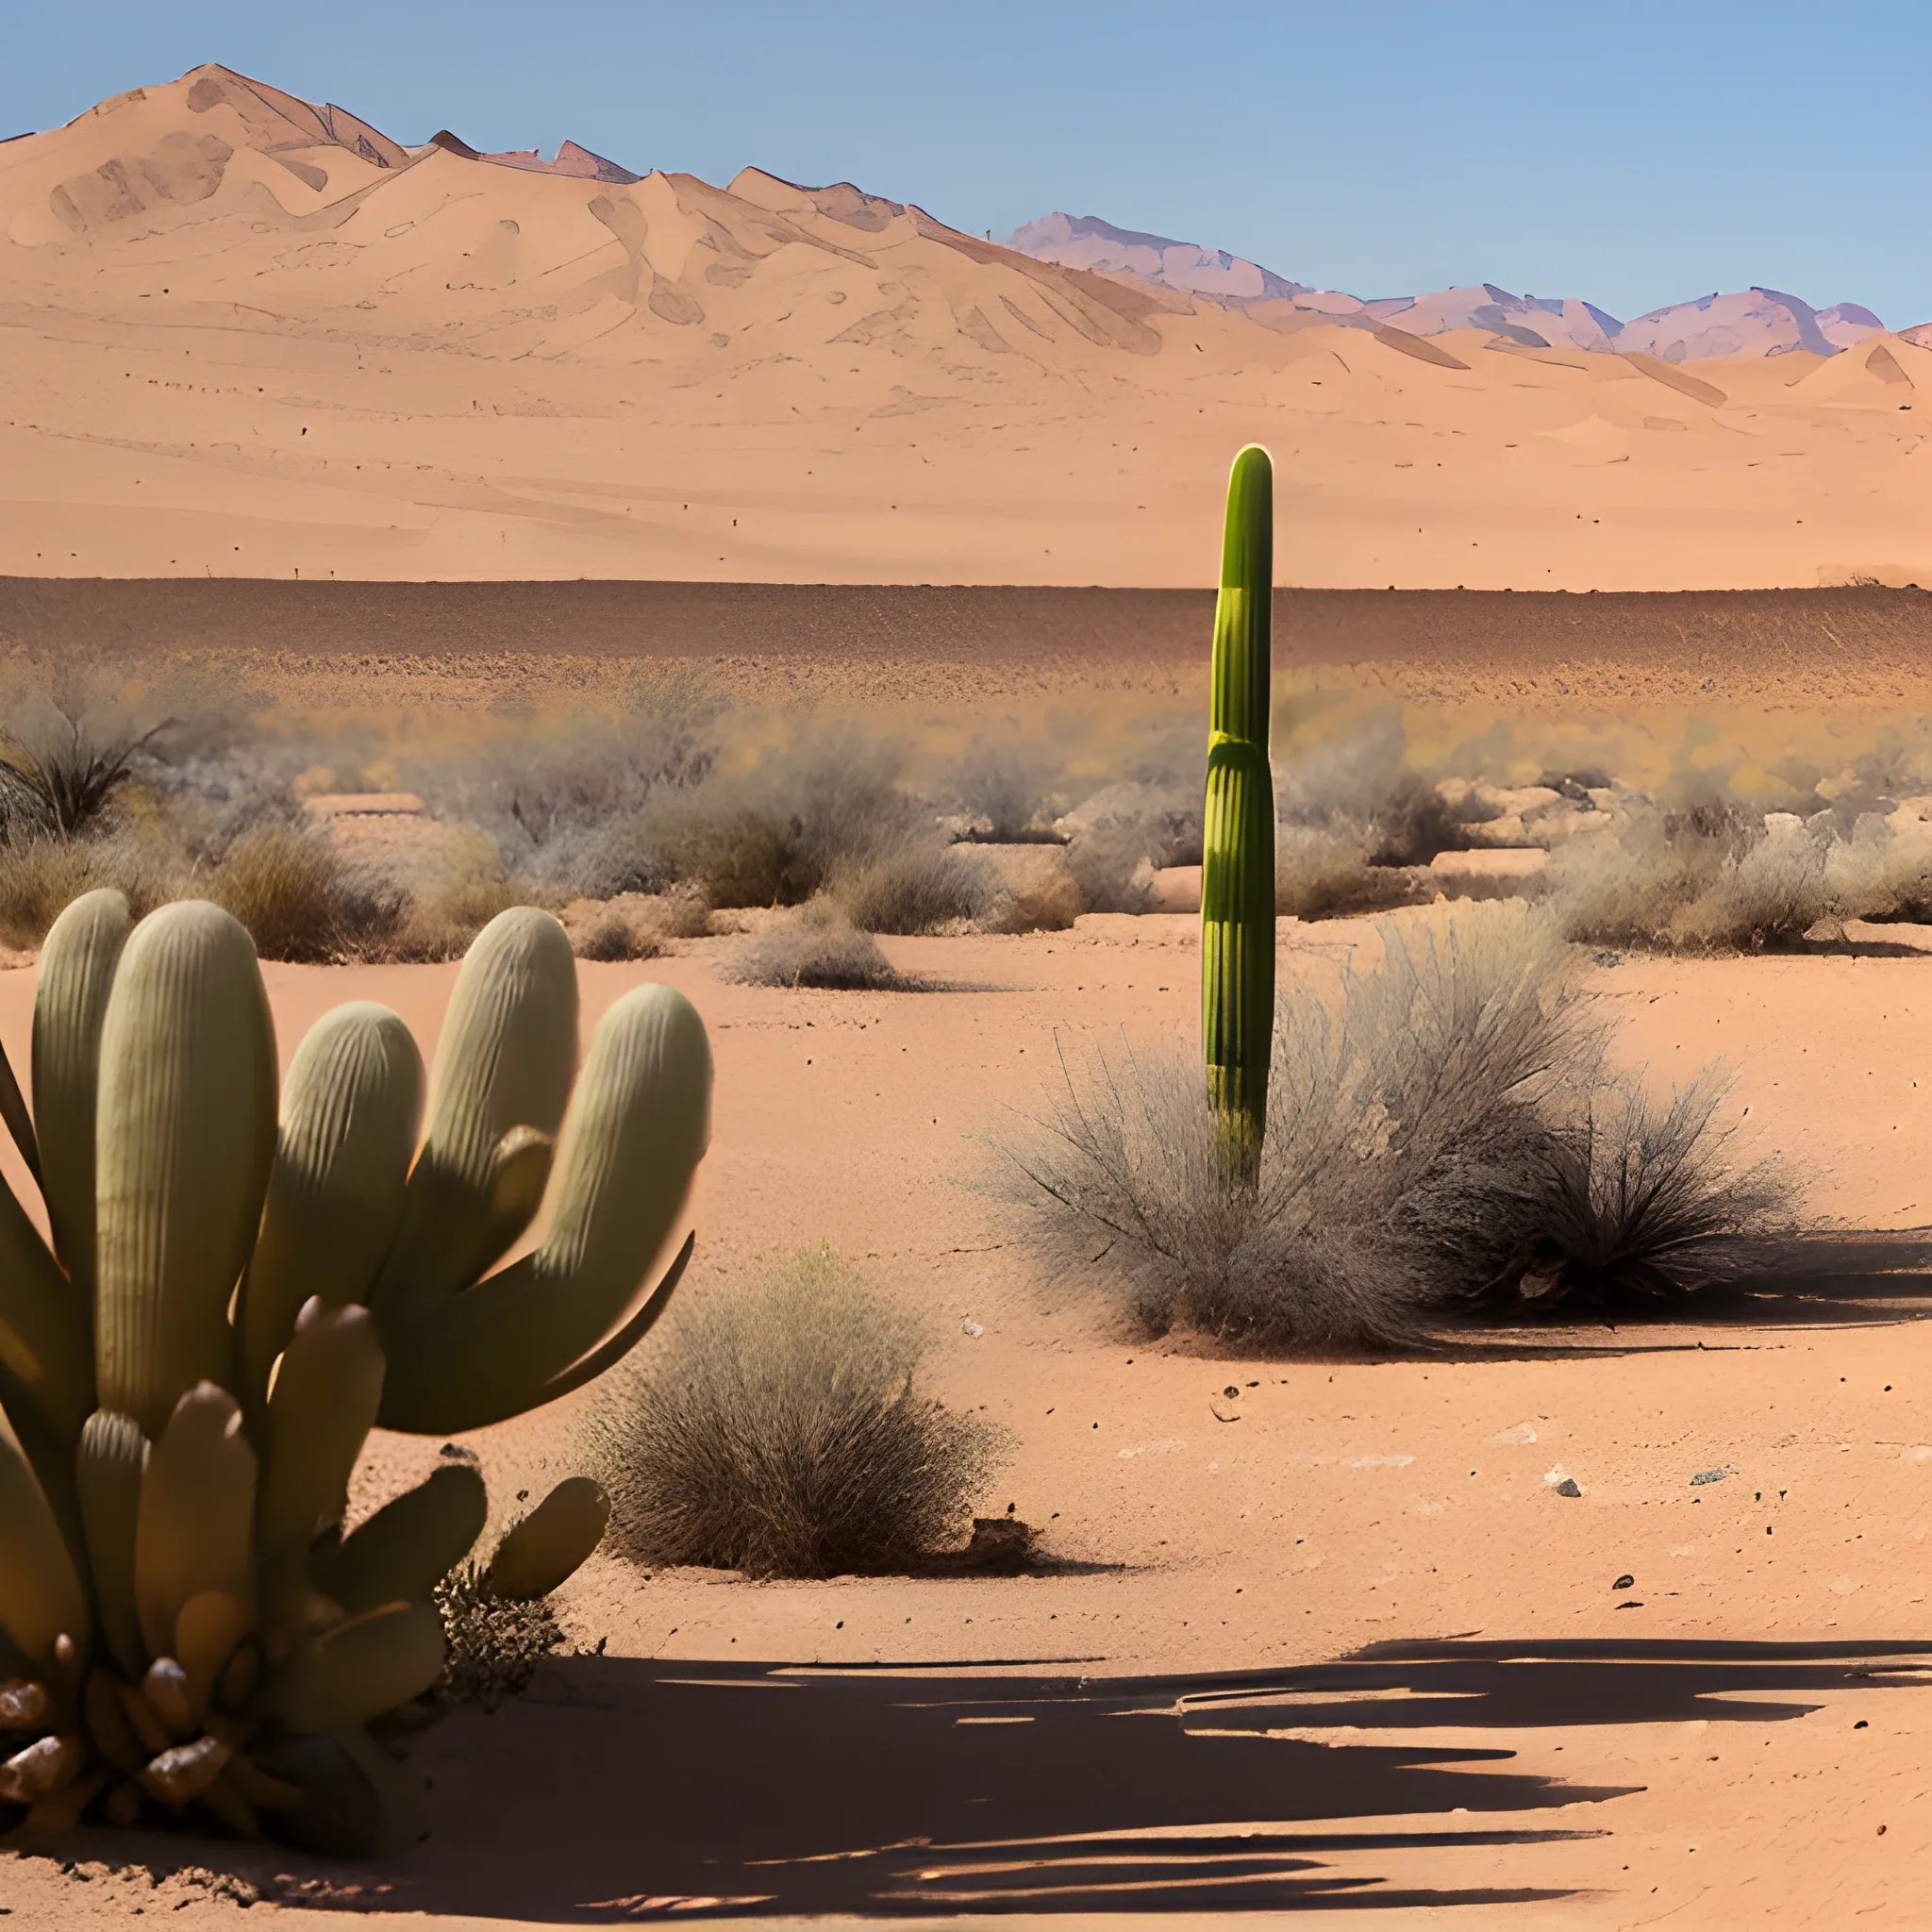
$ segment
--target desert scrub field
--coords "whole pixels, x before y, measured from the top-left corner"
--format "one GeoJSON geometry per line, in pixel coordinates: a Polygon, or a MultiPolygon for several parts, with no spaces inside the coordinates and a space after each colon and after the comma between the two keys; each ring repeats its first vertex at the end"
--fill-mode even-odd
{"type": "MultiPolygon", "coordinates": [[[[1183,707],[1019,724],[972,715],[831,720],[736,709],[688,675],[637,677],[621,703],[425,736],[361,719],[305,724],[195,683],[127,690],[16,665],[0,687],[0,943],[29,949],[78,891],[111,884],[141,910],[182,896],[209,897],[237,914],[265,957],[312,960],[451,958],[504,906],[533,903],[561,912],[584,958],[649,958],[737,908],[814,908],[791,934],[916,934],[1055,929],[1087,913],[1185,908],[1203,838],[1197,714],[1183,707]],[[358,800],[399,800],[378,840],[358,800]]],[[[1723,743],[1694,719],[1673,740],[1656,726],[1489,724],[1293,686],[1274,704],[1276,908],[1304,921],[1356,916],[1451,897],[1517,894],[1547,900],[1564,934],[1589,945],[1683,952],[1773,949],[1838,939],[1847,923],[1932,916],[1932,741],[1884,722],[1801,754],[1760,719],[1723,743]]],[[[789,981],[774,938],[764,972],[789,981]]],[[[805,959],[790,983],[811,984],[821,970],[805,959]]]]}

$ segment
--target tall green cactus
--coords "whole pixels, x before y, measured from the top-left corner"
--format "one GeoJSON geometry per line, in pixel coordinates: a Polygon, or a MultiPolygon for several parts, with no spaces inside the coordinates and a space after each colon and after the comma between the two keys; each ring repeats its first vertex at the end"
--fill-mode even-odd
{"type": "Polygon", "coordinates": [[[1224,1169],[1231,1178],[1251,1184],[1257,1173],[1264,1133],[1274,1009],[1274,806],[1269,753],[1273,566],[1272,462],[1266,451],[1251,444],[1236,456],[1228,484],[1222,572],[1213,641],[1210,730],[1205,808],[1202,913],[1203,1039],[1210,1099],[1224,1169]]]}
{"type": "MultiPolygon", "coordinates": [[[[395,1014],[363,1002],[325,1014],[297,1050],[277,1116],[273,1021],[249,938],[226,913],[194,901],[162,908],[132,929],[119,894],[94,893],[61,915],[44,955],[34,1024],[34,1120],[0,1055],[0,1114],[39,1178],[56,1240],[51,1254],[18,1200],[0,1183],[0,1806],[24,1806],[37,1832],[74,1824],[97,1801],[112,1823],[194,1807],[231,1827],[336,1853],[400,1849],[423,1829],[422,1793],[372,1737],[432,1686],[444,1658],[434,1592],[482,1533],[487,1499],[475,1470],[444,1467],[343,1536],[349,1480],[373,1425],[444,1434],[513,1416],[582,1384],[631,1348],[662,1309],[691,1250],[689,1237],[657,1289],[640,1297],[652,1257],[675,1231],[708,1136],[711,1065],[703,1024],[683,996],[660,985],[635,990],[605,1016],[574,1094],[577,996],[569,943],[549,915],[518,908],[480,934],[452,998],[425,1143],[410,1167],[423,1099],[421,1056],[395,1014]],[[532,1256],[488,1275],[537,1214],[561,1129],[551,1233],[532,1256]]],[[[568,1478],[503,1542],[484,1574],[503,1599],[542,1595],[569,1575],[601,1539],[608,1504],[592,1482],[568,1478]]]]}

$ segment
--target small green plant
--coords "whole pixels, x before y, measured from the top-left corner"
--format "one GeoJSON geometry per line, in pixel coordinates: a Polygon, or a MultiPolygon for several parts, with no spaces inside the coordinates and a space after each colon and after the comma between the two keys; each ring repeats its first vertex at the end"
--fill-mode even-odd
{"type": "Polygon", "coordinates": [[[1228,1172],[1251,1179],[1257,1169],[1266,1124],[1269,1066],[1274,1022],[1275,917],[1274,805],[1269,757],[1273,556],[1272,463],[1265,450],[1250,445],[1236,457],[1228,485],[1222,573],[1214,632],[1209,743],[1205,813],[1202,912],[1203,1034],[1209,1096],[1228,1172]]]}
{"type": "MultiPolygon", "coordinates": [[[[627,1319],[650,1260],[674,1229],[707,1138],[711,1065],[702,1023],[670,988],[637,988],[606,1013],[574,1085],[578,999],[568,939],[550,916],[524,908],[496,918],[470,950],[452,993],[421,1152],[422,1057],[398,1016],[366,1001],[326,1013],[299,1045],[277,1106],[275,1040],[255,950],[242,925],[212,903],[178,901],[134,925],[121,894],[100,890],[68,907],[47,936],[33,1022],[32,1115],[0,1059],[0,1108],[47,1205],[51,1250],[10,1191],[0,1187],[0,1803],[25,1807],[31,1833],[72,1825],[96,1802],[114,1823],[190,1812],[332,1854],[395,1849],[421,1834],[423,1793],[383,1744],[443,1675],[448,1645],[436,1592],[484,1528],[485,1488],[474,1467],[446,1465],[344,1534],[348,1482],[371,1427],[450,1435],[512,1417],[582,1385],[622,1357],[661,1312],[691,1247],[627,1319]],[[549,1191],[550,1230],[536,1250],[500,1268],[549,1191]]],[[[499,1543],[485,1577],[492,1604],[535,1603],[566,1578],[601,1539],[608,1507],[593,1482],[567,1480],[499,1543]]]]}
{"type": "Polygon", "coordinates": [[[620,1553],[643,1565],[701,1565],[774,1577],[914,1572],[967,1528],[974,1492],[994,1471],[998,1442],[992,1430],[919,1392],[915,1379],[927,1344],[924,1324],[824,1247],[800,1251],[759,1281],[689,1306],[650,1365],[614,1382],[591,1422],[591,1458],[613,1498],[613,1542],[620,1553]]]}
{"type": "Polygon", "coordinates": [[[38,706],[40,715],[17,722],[0,741],[0,831],[8,839],[70,839],[92,829],[130,781],[144,754],[174,720],[147,730],[101,740],[78,710],[71,711],[48,697],[38,706]]]}

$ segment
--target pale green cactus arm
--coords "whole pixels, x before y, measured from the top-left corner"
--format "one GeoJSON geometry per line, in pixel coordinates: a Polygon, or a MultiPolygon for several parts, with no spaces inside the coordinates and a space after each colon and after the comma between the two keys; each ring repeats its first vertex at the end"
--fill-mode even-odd
{"type": "Polygon", "coordinates": [[[221,1591],[251,1608],[256,1597],[253,1528],[258,1487],[258,1458],[242,1428],[240,1407],[226,1391],[206,1381],[184,1394],[151,1449],[142,1489],[135,1544],[135,1593],[142,1639],[151,1659],[172,1656],[182,1608],[203,1591],[221,1591]]]}
{"type": "Polygon", "coordinates": [[[530,1142],[518,1129],[554,1136],[565,1113],[576,1055],[577,1000],[575,959],[561,925],[546,912],[520,907],[498,915],[473,942],[457,980],[439,1045],[425,1143],[410,1176],[400,1232],[369,1300],[386,1319],[410,1317],[469,1286],[525,1229],[508,1208],[536,1205],[527,1183],[530,1142]]]}
{"type": "Polygon", "coordinates": [[[230,1387],[238,1380],[228,1307],[257,1233],[275,1147],[276,1062],[272,1023],[253,944],[239,922],[210,904],[192,900],[164,907],[140,923],[126,943],[108,1003],[101,1046],[97,1135],[97,1294],[95,1345],[99,1406],[129,1415],[157,1441],[181,1395],[204,1379],[230,1387]]]}
{"type": "Polygon", "coordinates": [[[0,1119],[14,1141],[37,1186],[43,1186],[41,1158],[33,1118],[5,1049],[0,1047],[0,1119]]]}
{"type": "Polygon", "coordinates": [[[313,1295],[331,1305],[363,1300],[397,1234],[422,1105],[423,1068],[413,1038],[397,1014],[373,1002],[357,1002],[336,1008],[318,1020],[299,1044],[284,1087],[276,1158],[242,1306],[244,1399],[253,1416],[264,1397],[271,1367],[290,1337],[298,1312],[313,1295]]]}
{"type": "Polygon", "coordinates": [[[395,1856],[420,1840],[428,1831],[427,1795],[420,1779],[360,1731],[347,1730],[330,1735],[302,1735],[280,1740],[256,1756],[260,1769],[299,1791],[299,1802],[276,1819],[277,1835],[315,1854],[338,1857],[395,1856]]]}
{"type": "Polygon", "coordinates": [[[568,1477],[555,1486],[537,1508],[511,1528],[497,1546],[486,1577],[493,1594],[512,1601],[529,1601],[550,1594],[573,1574],[598,1546],[608,1525],[611,1505],[603,1488],[591,1477],[568,1477]]]}
{"type": "Polygon", "coordinates": [[[64,1636],[73,1641],[83,1658],[89,1636],[88,1597],[54,1509],[4,1409],[0,1407],[0,1628],[31,1667],[44,1675],[62,1668],[56,1642],[64,1636]]]}
{"type": "Polygon", "coordinates": [[[54,1246],[76,1291],[91,1307],[94,1291],[96,1144],[96,1108],[102,1029],[114,974],[131,925],[127,902],[120,891],[103,888],[74,900],[54,922],[42,945],[33,1022],[31,1084],[42,1170],[40,1179],[48,1212],[54,1246]]]}
{"type": "Polygon", "coordinates": [[[32,1420],[62,1444],[73,1442],[93,1404],[94,1369],[87,1302],[75,1293],[11,1190],[0,1178],[0,1400],[11,1406],[22,1427],[32,1420]]]}
{"type": "Polygon", "coordinates": [[[338,1544],[322,1546],[310,1558],[310,1574],[315,1586],[351,1616],[394,1602],[427,1603],[438,1584],[467,1556],[485,1527],[488,1501],[482,1477],[475,1469],[458,1462],[437,1469],[421,1484],[390,1501],[338,1544]]]}
{"type": "Polygon", "coordinates": [[[264,1689],[263,1708],[295,1733],[339,1732],[369,1722],[429,1690],[441,1672],[445,1651],[440,1612],[430,1604],[390,1604],[337,1624],[295,1648],[264,1689]]]}
{"type": "Polygon", "coordinates": [[[523,1412],[558,1393],[554,1384],[605,1338],[635,1297],[652,1259],[675,1227],[708,1139],[711,1059],[703,1024],[688,1001],[670,987],[649,984],[620,998],[599,1024],[559,1140],[555,1212],[547,1237],[538,1251],[474,1288],[408,1319],[377,1307],[389,1366],[380,1418],[383,1426],[417,1433],[458,1433],[523,1412]]]}
{"type": "Polygon", "coordinates": [[[135,1590],[135,1548],[147,1442],[130,1417],[97,1410],[84,1425],[76,1454],[76,1490],[103,1637],[108,1651],[130,1681],[138,1681],[146,1666],[135,1590]]]}
{"type": "Polygon", "coordinates": [[[308,1552],[317,1536],[339,1527],[346,1512],[348,1484],[377,1410],[385,1368],[372,1315],[359,1304],[331,1307],[316,1296],[304,1307],[283,1355],[267,1407],[256,1542],[265,1596],[264,1620],[271,1634],[297,1622],[309,1592],[308,1552]]]}

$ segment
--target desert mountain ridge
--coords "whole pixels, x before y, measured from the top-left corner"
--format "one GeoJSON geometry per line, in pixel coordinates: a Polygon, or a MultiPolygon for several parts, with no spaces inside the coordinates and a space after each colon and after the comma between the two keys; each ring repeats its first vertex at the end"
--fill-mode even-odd
{"type": "Polygon", "coordinates": [[[1932,581],[1932,456],[1923,455],[1932,347],[1872,327],[1849,344],[1673,360],[1581,302],[1561,309],[1609,345],[1580,344],[1465,304],[1329,314],[1280,278],[1208,290],[1004,247],[847,182],[814,189],[748,166],[721,188],[681,172],[633,172],[580,146],[484,155],[449,132],[409,147],[358,117],[208,64],[0,147],[0,573],[67,576],[249,575],[426,579],[622,577],[779,582],[1194,585],[1213,581],[1222,480],[1232,450],[1258,439],[1276,453],[1284,582],[1589,590],[1932,581]]]}
{"type": "MultiPolygon", "coordinates": [[[[1007,238],[1006,245],[1037,258],[1124,276],[1232,305],[1285,301],[1298,313],[1368,330],[1388,323],[1423,337],[1473,327],[1524,347],[1648,353],[1669,362],[1792,353],[1833,354],[1885,332],[1885,325],[1872,309],[1848,302],[1819,309],[1793,295],[1765,288],[1712,294],[1656,309],[1625,323],[1589,300],[1518,295],[1488,283],[1420,294],[1368,299],[1296,282],[1224,250],[1117,226],[1100,218],[1056,211],[1024,225],[1007,238]]],[[[1901,332],[1909,340],[1932,339],[1932,323],[1901,332]]]]}

